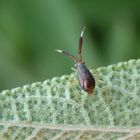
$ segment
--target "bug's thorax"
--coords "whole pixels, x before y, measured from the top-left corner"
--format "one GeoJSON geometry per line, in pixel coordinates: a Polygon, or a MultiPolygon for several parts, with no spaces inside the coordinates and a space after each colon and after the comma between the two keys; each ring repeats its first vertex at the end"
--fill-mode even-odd
{"type": "Polygon", "coordinates": [[[75,65],[76,68],[78,72],[83,73],[84,73],[87,68],[85,64],[85,62],[78,61],[75,65]]]}
{"type": "Polygon", "coordinates": [[[75,63],[75,67],[76,69],[81,66],[85,65],[85,62],[79,61],[75,63]]]}

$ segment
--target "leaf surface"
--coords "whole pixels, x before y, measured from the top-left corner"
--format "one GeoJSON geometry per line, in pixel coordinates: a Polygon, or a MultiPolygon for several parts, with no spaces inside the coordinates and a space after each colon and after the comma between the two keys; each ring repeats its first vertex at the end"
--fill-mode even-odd
{"type": "Polygon", "coordinates": [[[101,67],[95,70],[91,70],[96,80],[96,86],[93,95],[89,95],[80,88],[78,83],[77,74],[73,73],[69,75],[65,75],[61,77],[54,77],[53,79],[42,82],[38,82],[9,90],[5,90],[0,93],[0,136],[2,140],[25,140],[37,140],[35,139],[44,140],[62,140],[60,139],[69,140],[80,140],[103,139],[108,140],[117,139],[121,140],[130,139],[140,139],[140,59],[136,60],[130,60],[127,62],[123,62],[105,67],[101,67]]]}

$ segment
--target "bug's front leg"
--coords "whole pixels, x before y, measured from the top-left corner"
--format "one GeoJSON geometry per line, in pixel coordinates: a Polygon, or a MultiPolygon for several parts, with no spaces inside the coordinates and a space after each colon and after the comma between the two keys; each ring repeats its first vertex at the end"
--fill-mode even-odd
{"type": "Polygon", "coordinates": [[[76,72],[78,71],[73,67],[71,67],[71,71],[72,69],[75,73],[76,72]]]}

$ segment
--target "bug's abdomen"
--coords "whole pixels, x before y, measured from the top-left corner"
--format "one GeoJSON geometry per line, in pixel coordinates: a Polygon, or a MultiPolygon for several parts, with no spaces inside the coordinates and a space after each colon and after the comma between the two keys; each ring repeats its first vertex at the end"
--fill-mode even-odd
{"type": "Polygon", "coordinates": [[[79,83],[82,89],[90,94],[94,92],[93,91],[95,87],[95,80],[93,76],[90,71],[89,71],[85,65],[86,64],[80,63],[79,62],[77,66],[77,70],[79,81],[79,83]]]}
{"type": "Polygon", "coordinates": [[[92,93],[95,87],[95,80],[87,79],[83,79],[83,85],[81,85],[84,90],[89,93],[92,93]]]}

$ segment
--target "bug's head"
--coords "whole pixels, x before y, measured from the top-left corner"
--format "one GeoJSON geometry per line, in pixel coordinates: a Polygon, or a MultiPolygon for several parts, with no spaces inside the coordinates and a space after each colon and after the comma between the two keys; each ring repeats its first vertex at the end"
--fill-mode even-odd
{"type": "Polygon", "coordinates": [[[85,62],[79,61],[77,61],[74,66],[75,66],[76,69],[79,65],[84,64],[85,64],[85,62]]]}

